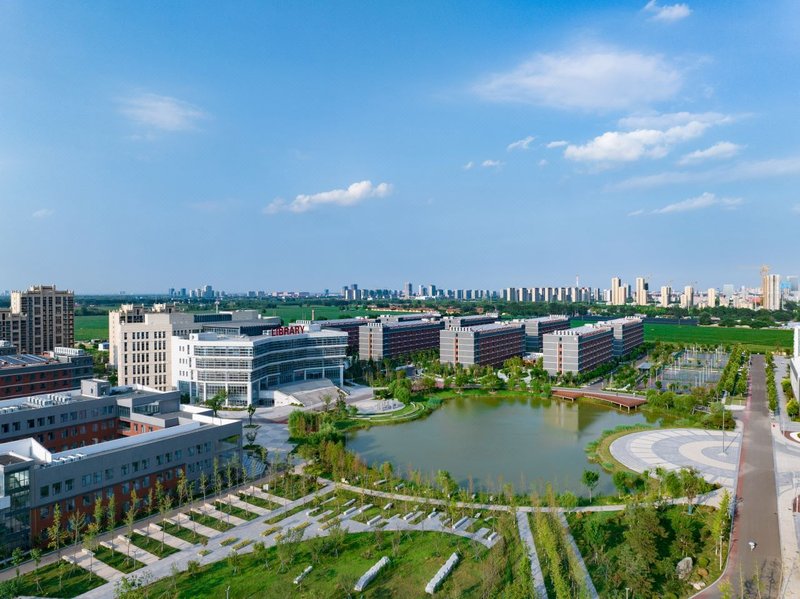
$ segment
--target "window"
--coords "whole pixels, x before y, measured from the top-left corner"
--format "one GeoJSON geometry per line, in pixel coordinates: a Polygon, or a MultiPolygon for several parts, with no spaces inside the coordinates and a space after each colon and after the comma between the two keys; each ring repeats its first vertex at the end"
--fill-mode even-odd
{"type": "Polygon", "coordinates": [[[130,483],[126,482],[122,484],[122,493],[126,495],[129,494],[130,490],[130,483]]]}
{"type": "Polygon", "coordinates": [[[40,518],[45,519],[49,517],[49,507],[41,507],[39,511],[40,518]]]}
{"type": "Polygon", "coordinates": [[[82,487],[86,487],[90,485],[92,481],[92,476],[89,474],[85,474],[87,475],[83,475],[81,481],[82,487]]]}
{"type": "Polygon", "coordinates": [[[74,486],[74,479],[67,479],[65,482],[65,490],[68,491],[72,491],[74,486]]]}
{"type": "Polygon", "coordinates": [[[121,466],[121,476],[127,476],[129,472],[129,465],[127,464],[125,464],[121,466]]]}
{"type": "Polygon", "coordinates": [[[107,480],[111,480],[113,477],[113,468],[109,468],[105,470],[105,479],[107,480]]]}
{"type": "Polygon", "coordinates": [[[82,505],[85,507],[89,507],[92,503],[92,499],[90,495],[84,495],[82,498],[82,505]]]}
{"type": "Polygon", "coordinates": [[[49,497],[50,491],[50,489],[48,485],[44,485],[40,487],[40,498],[44,498],[49,497]]]}

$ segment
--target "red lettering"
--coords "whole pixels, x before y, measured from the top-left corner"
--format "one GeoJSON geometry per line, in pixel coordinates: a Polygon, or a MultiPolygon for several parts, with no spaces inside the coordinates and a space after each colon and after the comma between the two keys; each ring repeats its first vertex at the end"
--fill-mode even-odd
{"type": "Polygon", "coordinates": [[[296,325],[292,326],[279,327],[271,331],[271,336],[278,336],[287,335],[300,334],[304,332],[303,326],[296,325]]]}

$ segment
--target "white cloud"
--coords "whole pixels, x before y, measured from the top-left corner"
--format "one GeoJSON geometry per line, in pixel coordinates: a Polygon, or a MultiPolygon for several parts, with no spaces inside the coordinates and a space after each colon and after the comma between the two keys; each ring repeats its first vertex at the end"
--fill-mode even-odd
{"type": "Polygon", "coordinates": [[[509,71],[495,74],[475,87],[476,93],[488,100],[502,102],[519,102],[552,106],[560,108],[598,110],[635,108],[674,97],[682,87],[683,77],[679,69],[667,62],[662,56],[605,48],[586,48],[566,53],[539,54],[509,71]]]}
{"type": "Polygon", "coordinates": [[[681,3],[670,5],[659,5],[656,0],[650,0],[643,10],[652,14],[651,20],[666,22],[676,22],[689,16],[693,12],[686,3],[681,3]]]}
{"type": "Polygon", "coordinates": [[[529,135],[524,138],[519,140],[512,143],[507,146],[507,151],[520,150],[528,150],[530,145],[535,139],[535,137],[529,135]]]}
{"type": "Polygon", "coordinates": [[[628,213],[628,216],[631,217],[639,216],[644,214],[644,209],[638,209],[628,213]]]}
{"type": "Polygon", "coordinates": [[[637,160],[641,158],[660,158],[666,155],[673,145],[702,135],[709,125],[704,123],[694,121],[683,125],[675,126],[665,130],[651,129],[639,129],[632,131],[612,131],[604,133],[583,145],[568,145],[564,152],[565,158],[576,161],[607,162],[628,162],[637,160]]]}
{"type": "Polygon", "coordinates": [[[713,125],[730,123],[734,120],[732,116],[714,112],[696,113],[688,112],[663,113],[652,113],[636,114],[623,118],[618,121],[619,126],[624,129],[637,129],[646,128],[663,129],[687,124],[693,122],[698,122],[713,125]]]}
{"type": "Polygon", "coordinates": [[[42,208],[33,212],[32,215],[33,218],[41,219],[50,217],[54,215],[54,210],[46,208],[42,208]]]}
{"type": "Polygon", "coordinates": [[[470,161],[463,165],[463,170],[469,170],[473,168],[475,166],[473,161],[470,161]]]}
{"type": "Polygon", "coordinates": [[[546,147],[550,149],[555,148],[563,147],[568,145],[569,142],[568,142],[564,140],[558,140],[556,141],[552,141],[546,144],[546,147]]]}
{"type": "Polygon", "coordinates": [[[540,167],[543,167],[547,165],[548,163],[549,162],[545,159],[541,159],[538,163],[539,168],[540,167]]]}
{"type": "Polygon", "coordinates": [[[135,123],[149,129],[170,132],[186,131],[194,129],[199,121],[207,117],[206,113],[199,108],[189,103],[176,98],[149,93],[145,93],[126,98],[121,100],[121,113],[135,123]]]}
{"type": "Polygon", "coordinates": [[[685,155],[680,159],[679,164],[683,165],[694,164],[708,160],[718,160],[730,158],[735,156],[739,153],[743,146],[730,142],[719,142],[706,149],[694,151],[685,155]]]}
{"type": "Polygon", "coordinates": [[[392,191],[392,186],[387,183],[381,183],[375,186],[368,180],[352,183],[347,189],[336,189],[309,195],[302,194],[295,197],[290,203],[279,197],[262,210],[266,214],[273,214],[283,211],[298,213],[306,212],[323,205],[346,206],[351,206],[372,198],[380,198],[388,196],[392,191]]]}
{"type": "Polygon", "coordinates": [[[504,163],[498,160],[487,159],[487,160],[482,161],[481,166],[485,168],[499,167],[503,165],[504,163]]]}
{"type": "Polygon", "coordinates": [[[792,207],[792,211],[796,213],[800,214],[800,204],[796,204],[792,207]]]}
{"type": "Polygon", "coordinates": [[[649,188],[675,184],[706,182],[726,182],[787,176],[800,174],[800,156],[794,157],[746,162],[742,162],[732,165],[699,172],[677,171],[669,171],[652,175],[631,177],[609,187],[613,191],[649,188]]]}
{"type": "Polygon", "coordinates": [[[705,192],[699,196],[670,204],[658,209],[652,210],[653,214],[669,214],[700,210],[712,207],[720,207],[728,209],[734,209],[743,203],[742,198],[718,198],[714,193],[705,192]]]}

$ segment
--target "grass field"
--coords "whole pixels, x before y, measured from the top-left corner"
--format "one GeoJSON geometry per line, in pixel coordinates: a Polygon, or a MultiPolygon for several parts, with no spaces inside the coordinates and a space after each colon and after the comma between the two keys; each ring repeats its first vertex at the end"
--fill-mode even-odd
{"type": "MultiPolygon", "coordinates": [[[[751,351],[759,352],[772,351],[777,348],[784,349],[790,349],[792,344],[792,332],[788,330],[769,329],[732,328],[712,326],[688,326],[668,324],[646,324],[644,327],[645,341],[657,341],[692,344],[717,345],[741,344],[751,351]]],[[[583,323],[574,320],[572,326],[578,326],[583,323]]]]}
{"type": "Polygon", "coordinates": [[[271,597],[323,597],[342,598],[354,595],[352,588],[356,580],[384,555],[390,556],[390,563],[359,597],[423,597],[425,585],[452,553],[458,549],[463,559],[440,590],[441,596],[478,597],[481,584],[481,566],[487,552],[478,545],[478,564],[470,540],[450,534],[413,532],[398,536],[397,555],[393,555],[390,533],[382,534],[380,542],[374,534],[364,533],[347,535],[337,557],[331,553],[323,554],[316,563],[308,550],[309,542],[300,543],[296,554],[282,573],[275,547],[269,548],[266,559],[270,567],[266,569],[263,562],[250,554],[240,555],[241,567],[239,574],[234,574],[228,559],[202,567],[194,576],[185,571],[175,577],[157,582],[148,588],[150,598],[174,597],[211,598],[224,597],[228,587],[231,599],[239,599],[263,596],[267,588],[271,597]],[[293,580],[308,564],[313,564],[313,569],[300,585],[293,585],[293,580]]]}
{"type": "Polygon", "coordinates": [[[108,327],[108,316],[102,315],[93,315],[91,316],[75,316],[75,339],[77,342],[86,341],[93,339],[108,339],[109,334],[108,327]]]}
{"type": "Polygon", "coordinates": [[[107,582],[103,579],[89,572],[78,566],[74,566],[63,562],[41,567],[36,573],[32,572],[21,576],[19,581],[18,594],[25,596],[70,598],[82,594],[107,582]],[[62,569],[62,586],[59,591],[59,564],[62,569]],[[38,577],[38,588],[36,581],[38,577]]]}

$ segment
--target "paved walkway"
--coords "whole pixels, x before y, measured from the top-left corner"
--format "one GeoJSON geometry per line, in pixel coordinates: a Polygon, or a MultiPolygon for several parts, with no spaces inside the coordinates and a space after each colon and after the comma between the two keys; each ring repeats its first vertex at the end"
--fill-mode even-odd
{"type": "Polygon", "coordinates": [[[63,559],[68,562],[76,565],[112,583],[116,581],[123,576],[123,573],[108,565],[98,559],[89,551],[84,548],[73,553],[64,556],[63,559]]]}
{"type": "MultiPolygon", "coordinates": [[[[737,504],[731,541],[730,553],[724,576],[732,585],[734,596],[768,598],[779,598],[781,573],[781,554],[778,523],[775,469],[771,428],[766,395],[764,356],[753,355],[750,372],[751,387],[744,416],[744,429],[742,453],[737,484],[737,504]],[[755,551],[749,550],[748,544],[751,540],[757,543],[755,551]]],[[[720,597],[719,584],[715,584],[696,596],[706,599],[720,597]]]]}
{"type": "Polygon", "coordinates": [[[800,599],[800,512],[793,511],[793,500],[800,492],[800,445],[785,438],[781,433],[778,426],[774,426],[772,431],[775,459],[778,500],[778,512],[783,570],[783,580],[781,597],[787,599],[800,599]]]}
{"type": "Polygon", "coordinates": [[[129,542],[128,538],[122,535],[118,535],[112,543],[108,541],[102,541],[100,545],[119,552],[147,565],[154,563],[160,558],[144,550],[129,542]]]}
{"type": "Polygon", "coordinates": [[[547,599],[548,596],[541,567],[530,526],[530,517],[528,513],[518,511],[516,516],[519,534],[522,541],[527,550],[530,562],[534,597],[537,599],[547,599]]]}
{"type": "Polygon", "coordinates": [[[634,471],[653,470],[658,467],[670,470],[678,470],[685,467],[694,467],[709,482],[719,484],[733,492],[735,484],[740,445],[741,429],[724,433],[725,451],[723,455],[723,432],[688,428],[636,432],[621,437],[612,442],[610,450],[615,459],[634,471]]]}

